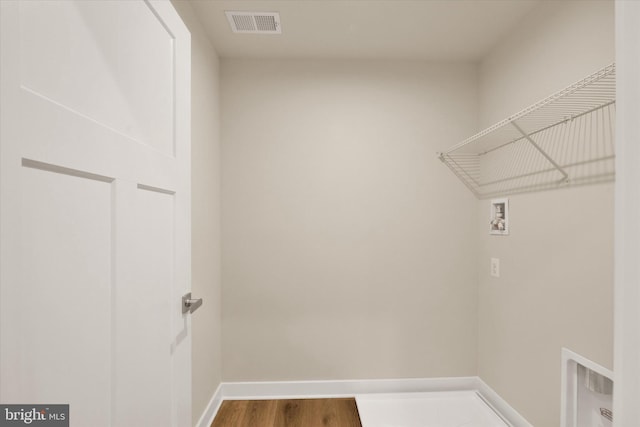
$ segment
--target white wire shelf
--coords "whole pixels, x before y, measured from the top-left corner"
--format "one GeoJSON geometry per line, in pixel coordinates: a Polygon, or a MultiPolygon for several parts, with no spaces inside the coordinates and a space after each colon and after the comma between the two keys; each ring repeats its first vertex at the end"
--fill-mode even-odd
{"type": "Polygon", "coordinates": [[[611,64],[593,74],[490,127],[439,154],[440,158],[469,189],[479,198],[484,198],[572,186],[609,182],[615,180],[615,64],[611,64]]]}

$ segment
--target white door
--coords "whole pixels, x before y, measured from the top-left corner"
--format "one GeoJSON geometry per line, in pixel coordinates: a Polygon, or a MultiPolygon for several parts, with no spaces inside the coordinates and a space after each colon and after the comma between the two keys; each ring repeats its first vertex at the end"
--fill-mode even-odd
{"type": "Polygon", "coordinates": [[[182,314],[180,297],[190,289],[190,82],[190,35],[169,1],[1,1],[0,228],[0,402],[4,404],[70,404],[70,426],[99,427],[190,426],[190,317],[182,314]]]}

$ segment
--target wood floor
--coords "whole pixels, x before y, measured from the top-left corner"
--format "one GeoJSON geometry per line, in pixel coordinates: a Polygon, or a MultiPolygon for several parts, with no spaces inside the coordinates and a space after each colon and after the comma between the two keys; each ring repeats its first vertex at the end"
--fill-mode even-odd
{"type": "Polygon", "coordinates": [[[339,398],[335,399],[303,399],[281,400],[251,400],[237,401],[231,400],[223,402],[213,422],[211,427],[361,427],[355,399],[351,398],[339,398]]]}

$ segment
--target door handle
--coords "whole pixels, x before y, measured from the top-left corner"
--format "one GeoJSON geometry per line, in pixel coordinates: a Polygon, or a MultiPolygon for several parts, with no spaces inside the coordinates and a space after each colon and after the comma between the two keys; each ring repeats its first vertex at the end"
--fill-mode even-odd
{"type": "Polygon", "coordinates": [[[184,314],[188,312],[192,313],[196,310],[203,304],[203,298],[195,299],[190,298],[192,295],[190,291],[182,297],[182,313],[184,314]]]}

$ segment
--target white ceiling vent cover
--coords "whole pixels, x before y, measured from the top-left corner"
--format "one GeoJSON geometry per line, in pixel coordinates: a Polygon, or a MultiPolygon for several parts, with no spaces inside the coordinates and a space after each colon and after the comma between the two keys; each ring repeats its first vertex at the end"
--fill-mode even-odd
{"type": "Polygon", "coordinates": [[[259,34],[281,34],[281,30],[280,17],[278,12],[258,12],[236,11],[226,11],[225,13],[233,32],[236,33],[259,34]]]}

